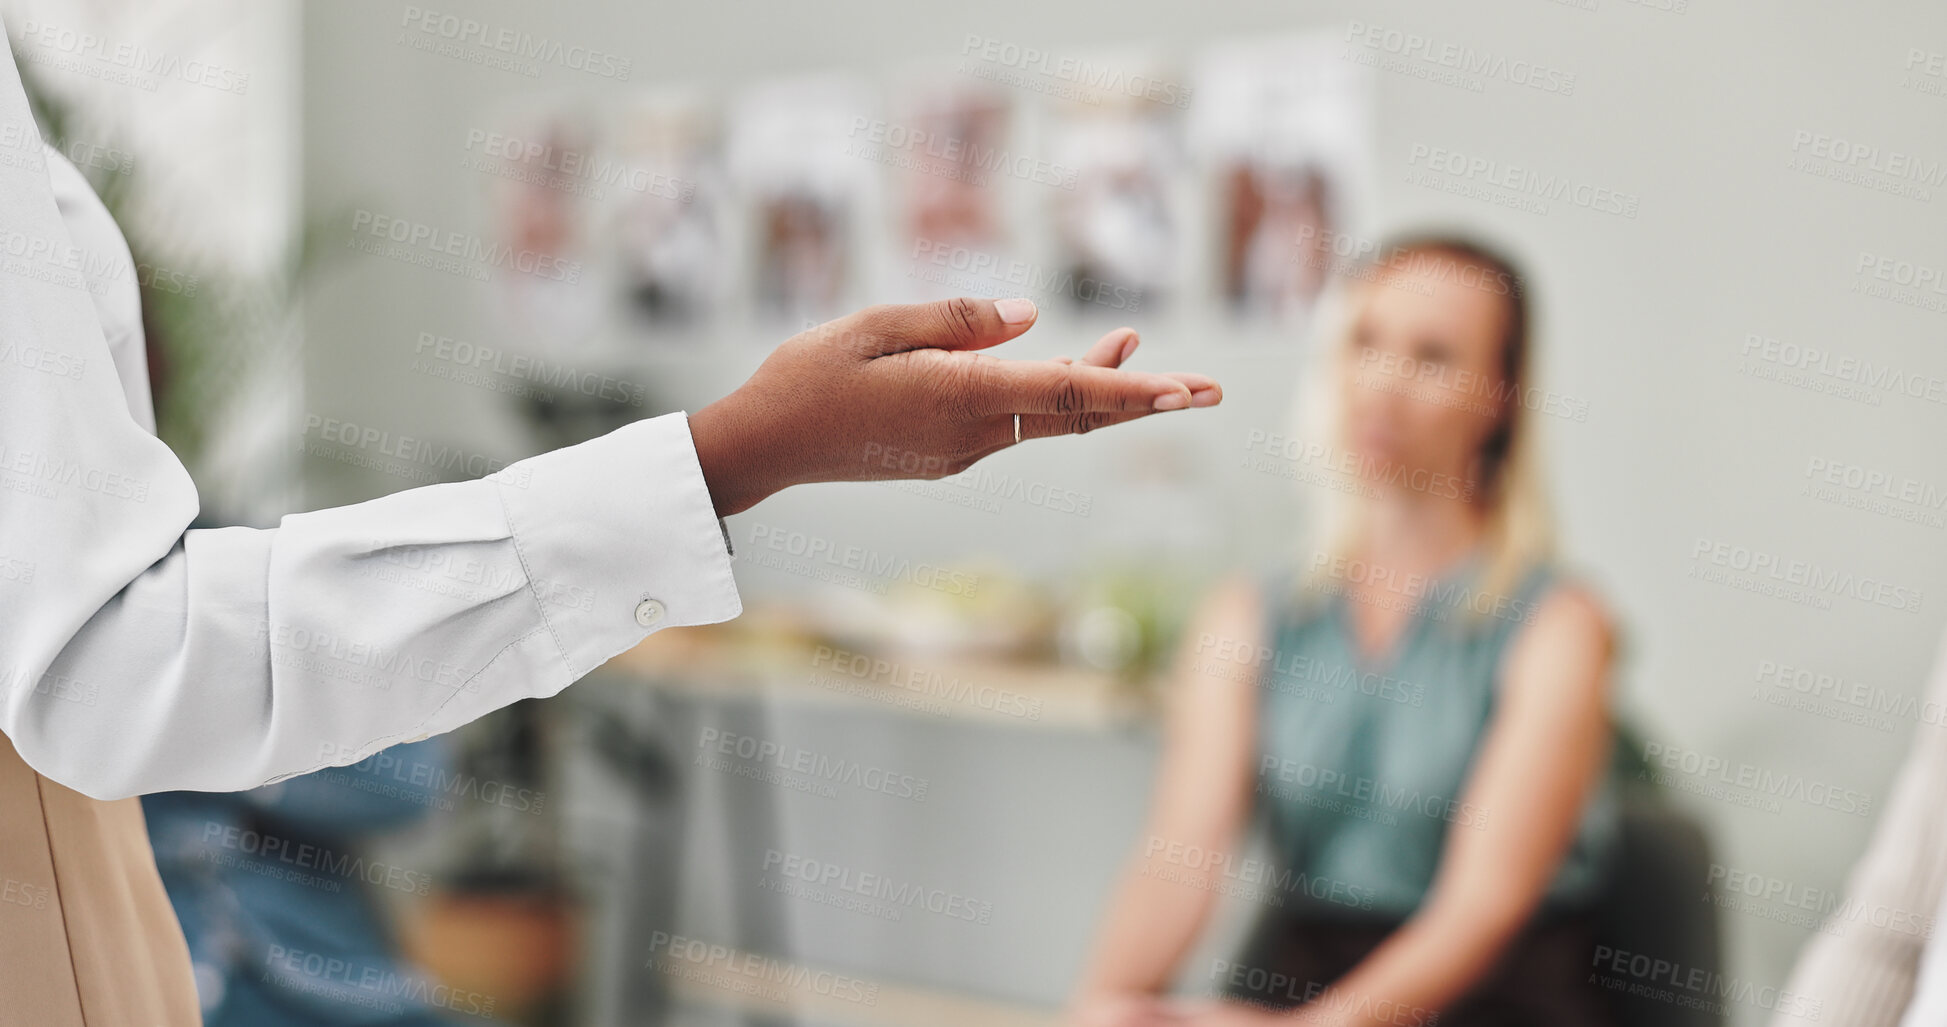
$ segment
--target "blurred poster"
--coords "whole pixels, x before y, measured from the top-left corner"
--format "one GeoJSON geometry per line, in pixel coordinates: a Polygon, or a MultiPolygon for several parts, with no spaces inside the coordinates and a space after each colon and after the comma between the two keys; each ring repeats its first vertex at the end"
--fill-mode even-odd
{"type": "Polygon", "coordinates": [[[1025,168],[1031,175],[1036,165],[1030,157],[1025,165],[1010,144],[1014,126],[1012,99],[993,86],[956,79],[911,80],[894,91],[899,98],[886,120],[856,118],[848,145],[849,154],[882,166],[894,199],[892,267],[902,273],[906,299],[928,299],[959,295],[998,296],[1011,293],[999,269],[1014,263],[1004,205],[1005,181],[1025,168]]]}
{"type": "Polygon", "coordinates": [[[822,320],[843,312],[857,272],[861,209],[873,180],[871,165],[846,154],[846,144],[855,118],[874,116],[867,90],[848,78],[828,77],[769,83],[743,93],[732,112],[728,153],[730,170],[744,197],[757,309],[768,315],[789,320],[822,320]]]}
{"type": "Polygon", "coordinates": [[[1177,106],[1116,92],[1094,96],[1094,102],[1065,101],[1051,114],[1052,160],[1075,171],[1074,189],[1054,192],[1053,219],[1060,288],[1078,312],[1129,313],[1148,310],[1164,299],[1180,265],[1183,228],[1181,206],[1185,171],[1177,106]]]}
{"type": "Polygon", "coordinates": [[[1314,35],[1242,42],[1212,47],[1198,60],[1189,130],[1190,145],[1209,174],[1215,198],[1219,289],[1235,314],[1298,323],[1308,316],[1334,268],[1333,252],[1351,243],[1359,203],[1353,192],[1365,181],[1369,166],[1370,90],[1365,68],[1338,58],[1326,37],[1314,35]]]}
{"type": "Polygon", "coordinates": [[[468,131],[465,160],[469,168],[491,177],[492,213],[504,259],[496,258],[495,286],[508,318],[507,343],[552,356],[585,352],[597,345],[607,311],[605,291],[598,280],[592,242],[601,187],[593,177],[599,145],[597,121],[578,107],[547,107],[501,117],[494,127],[468,131]]]}
{"type": "Polygon", "coordinates": [[[699,97],[673,94],[634,101],[617,114],[611,135],[615,159],[625,172],[613,208],[613,239],[617,284],[633,323],[655,326],[687,326],[707,319],[727,300],[731,269],[719,126],[715,111],[699,97]]]}

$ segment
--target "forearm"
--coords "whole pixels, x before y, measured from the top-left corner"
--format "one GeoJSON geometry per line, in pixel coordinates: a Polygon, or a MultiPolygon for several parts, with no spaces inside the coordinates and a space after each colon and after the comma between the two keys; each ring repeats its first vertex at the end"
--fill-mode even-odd
{"type": "Polygon", "coordinates": [[[1181,960],[1209,915],[1215,883],[1212,870],[1193,870],[1176,862],[1165,862],[1145,849],[1129,860],[1101,928],[1095,950],[1077,990],[1080,995],[1166,992],[1181,960]]]}

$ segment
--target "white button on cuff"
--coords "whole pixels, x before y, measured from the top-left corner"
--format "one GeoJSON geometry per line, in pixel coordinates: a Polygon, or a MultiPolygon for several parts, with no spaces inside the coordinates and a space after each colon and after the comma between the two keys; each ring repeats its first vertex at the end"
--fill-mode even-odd
{"type": "Polygon", "coordinates": [[[638,624],[645,628],[653,627],[660,623],[666,612],[665,605],[658,600],[652,598],[641,600],[635,609],[635,618],[638,624]]]}

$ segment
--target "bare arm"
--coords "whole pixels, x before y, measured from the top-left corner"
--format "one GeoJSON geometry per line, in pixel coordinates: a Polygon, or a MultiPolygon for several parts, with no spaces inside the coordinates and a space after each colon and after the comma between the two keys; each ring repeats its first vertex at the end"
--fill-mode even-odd
{"type": "Polygon", "coordinates": [[[1216,875],[1248,816],[1255,727],[1255,664],[1230,658],[1234,652],[1256,652],[1261,637],[1261,603],[1251,582],[1240,579],[1225,583],[1210,595],[1191,624],[1174,671],[1164,755],[1156,781],[1149,818],[1112,899],[1074,1003],[1080,1019],[1088,1021],[1088,1010],[1110,1007],[1122,997],[1162,992],[1209,914],[1216,875]]]}
{"type": "Polygon", "coordinates": [[[1300,1015],[1309,1023],[1382,1023],[1359,1015],[1383,1001],[1395,1008],[1437,1010],[1454,1001],[1485,974],[1533,914],[1576,832],[1583,806],[1607,764],[1609,734],[1606,701],[1612,642],[1607,618],[1586,592],[1559,588],[1539,606],[1534,622],[1522,629],[1504,661],[1500,701],[1462,799],[1485,814],[1477,829],[1458,824],[1451,830],[1431,892],[1419,911],[1317,1004],[1300,1015]]]}

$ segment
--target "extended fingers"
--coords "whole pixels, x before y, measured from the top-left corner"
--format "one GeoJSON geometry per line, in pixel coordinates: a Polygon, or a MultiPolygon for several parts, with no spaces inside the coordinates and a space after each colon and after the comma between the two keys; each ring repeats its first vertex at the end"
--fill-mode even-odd
{"type": "MultiPolygon", "coordinates": [[[[1130,411],[1082,411],[1070,414],[1023,414],[1021,420],[1021,440],[1085,433],[1104,427],[1140,418],[1159,411],[1153,410],[1130,411]]],[[[1182,382],[1191,389],[1190,407],[1213,407],[1222,401],[1222,387],[1204,375],[1174,372],[1166,375],[1182,382]]],[[[1010,417],[1008,427],[1011,440],[1012,426],[1010,417]]]]}
{"type": "MultiPolygon", "coordinates": [[[[1085,434],[1100,428],[1148,416],[1159,411],[1148,410],[1109,411],[1084,410],[1061,414],[1027,413],[1020,415],[1020,441],[1066,435],[1085,434]]],[[[1217,405],[1223,399],[1221,386],[1204,376],[1188,373],[1171,373],[1165,376],[1179,380],[1192,389],[1190,406],[1205,407],[1217,405]]],[[[991,437],[995,442],[981,453],[983,457],[1015,443],[1013,417],[1008,414],[993,420],[992,426],[983,437],[991,437]]]]}
{"type": "MultiPolygon", "coordinates": [[[[978,372],[969,376],[969,405],[975,412],[992,414],[1007,413],[1073,414],[1083,412],[1120,412],[1180,409],[1190,405],[1194,386],[1169,375],[1133,372],[1081,363],[1064,364],[1052,361],[1015,361],[995,360],[970,364],[978,372]]],[[[1213,382],[1198,376],[1200,385],[1215,386],[1213,382]]]]}

